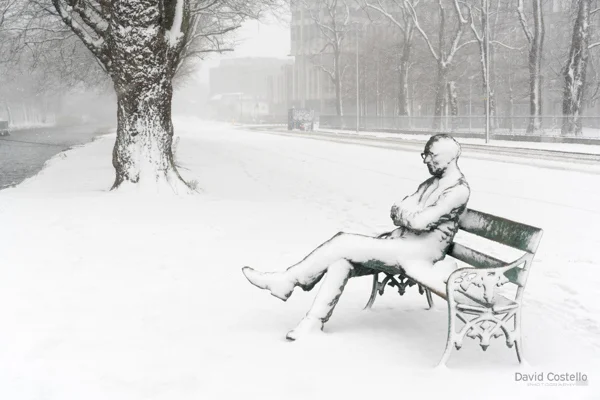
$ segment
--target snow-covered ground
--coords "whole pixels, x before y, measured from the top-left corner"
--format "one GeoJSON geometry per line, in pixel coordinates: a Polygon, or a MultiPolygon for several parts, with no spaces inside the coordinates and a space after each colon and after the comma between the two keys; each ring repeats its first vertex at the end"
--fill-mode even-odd
{"type": "Polygon", "coordinates": [[[42,172],[17,187],[0,191],[0,399],[33,399],[307,399],[435,397],[456,398],[594,399],[600,397],[600,235],[600,174],[548,169],[462,157],[461,166],[472,188],[470,207],[542,227],[545,233],[526,289],[523,320],[527,367],[519,367],[514,353],[500,338],[484,353],[472,339],[450,357],[447,370],[433,370],[446,345],[446,304],[438,298],[433,311],[425,310],[426,300],[413,290],[401,298],[390,288],[370,312],[361,310],[369,295],[370,278],[352,279],[325,331],[309,340],[289,343],[283,337],[306,313],[314,295],[297,290],[286,304],[248,284],[239,269],[246,264],[264,270],[283,269],[340,230],[373,234],[392,228],[388,215],[391,203],[413,191],[428,174],[417,151],[402,151],[267,134],[182,118],[174,123],[181,138],[177,157],[185,177],[198,182],[201,194],[179,196],[108,192],[113,179],[111,160],[113,134],[53,158],[42,172]],[[532,386],[515,380],[515,373],[553,373],[586,373],[588,386],[532,386]]]}

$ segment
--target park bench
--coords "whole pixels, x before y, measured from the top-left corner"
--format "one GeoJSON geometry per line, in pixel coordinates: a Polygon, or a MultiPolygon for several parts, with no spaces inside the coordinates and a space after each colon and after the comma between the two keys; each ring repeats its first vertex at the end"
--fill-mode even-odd
{"type": "Polygon", "coordinates": [[[452,348],[460,349],[465,336],[479,340],[484,352],[490,344],[490,339],[504,336],[509,349],[514,345],[519,363],[523,360],[521,332],[521,319],[522,297],[531,265],[543,233],[541,229],[474,210],[467,209],[460,219],[458,232],[449,248],[445,260],[433,265],[386,266],[375,260],[362,264],[368,270],[384,271],[384,280],[379,282],[379,272],[374,274],[371,296],[365,308],[371,308],[378,294],[382,295],[386,286],[396,286],[402,296],[407,286],[417,285],[421,294],[425,293],[430,309],[433,305],[432,293],[447,301],[448,309],[448,334],[446,348],[438,365],[444,365],[449,358],[452,348]]]}

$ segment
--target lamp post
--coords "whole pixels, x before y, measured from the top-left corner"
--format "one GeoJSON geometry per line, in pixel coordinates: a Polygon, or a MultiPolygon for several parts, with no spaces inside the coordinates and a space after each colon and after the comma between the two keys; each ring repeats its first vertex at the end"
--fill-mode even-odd
{"type": "Polygon", "coordinates": [[[362,24],[360,21],[355,21],[351,24],[354,26],[355,38],[355,49],[356,63],[355,61],[356,67],[356,133],[359,133],[360,118],[359,89],[359,50],[358,46],[359,38],[359,33],[361,32],[362,24]]]}
{"type": "Polygon", "coordinates": [[[356,57],[356,133],[359,133],[359,120],[360,116],[359,115],[359,65],[358,42],[358,28],[357,28],[355,37],[356,57]]]}

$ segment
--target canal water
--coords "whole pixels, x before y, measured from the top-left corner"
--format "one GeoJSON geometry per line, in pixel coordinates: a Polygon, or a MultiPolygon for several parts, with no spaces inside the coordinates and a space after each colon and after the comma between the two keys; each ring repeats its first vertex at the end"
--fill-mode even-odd
{"type": "Polygon", "coordinates": [[[43,167],[45,162],[57,154],[74,146],[88,143],[98,136],[108,133],[111,128],[91,125],[89,126],[65,127],[51,127],[20,130],[11,132],[10,136],[0,136],[0,190],[19,184],[25,179],[38,173],[43,167]]]}

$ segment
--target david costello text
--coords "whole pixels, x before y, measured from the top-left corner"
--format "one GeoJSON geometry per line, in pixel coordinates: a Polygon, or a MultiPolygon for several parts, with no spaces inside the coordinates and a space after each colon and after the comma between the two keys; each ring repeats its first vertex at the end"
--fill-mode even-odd
{"type": "Polygon", "coordinates": [[[546,386],[551,385],[563,386],[561,385],[588,385],[588,376],[584,373],[578,372],[574,373],[556,372],[549,372],[529,373],[531,374],[515,372],[515,381],[520,382],[526,382],[530,385],[543,384],[546,386]]]}

